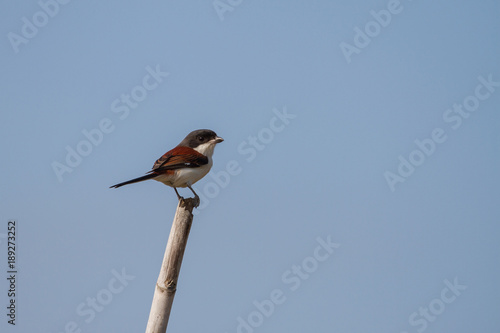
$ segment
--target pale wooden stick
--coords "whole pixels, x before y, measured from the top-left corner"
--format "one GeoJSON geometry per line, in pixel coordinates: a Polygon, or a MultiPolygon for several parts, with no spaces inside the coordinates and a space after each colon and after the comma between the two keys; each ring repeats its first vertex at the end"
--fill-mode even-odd
{"type": "Polygon", "coordinates": [[[146,333],[165,333],[167,326],[172,305],[176,290],[177,282],[185,249],[192,223],[193,217],[192,211],[196,204],[195,200],[190,198],[179,201],[166,248],[165,254],[156,286],[146,331],[146,333]]]}

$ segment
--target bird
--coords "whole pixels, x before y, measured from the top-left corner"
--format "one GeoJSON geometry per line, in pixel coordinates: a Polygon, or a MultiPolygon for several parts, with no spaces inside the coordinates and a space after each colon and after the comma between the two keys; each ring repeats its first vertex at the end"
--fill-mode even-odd
{"type": "Polygon", "coordinates": [[[216,145],[224,140],[213,131],[208,129],[200,129],[191,132],[174,148],[170,150],[160,157],[154,164],[151,170],[143,176],[110,186],[110,188],[118,188],[122,186],[152,179],[174,188],[179,201],[185,201],[183,197],[179,195],[177,188],[183,188],[187,187],[194,193],[195,207],[199,207],[200,199],[191,186],[204,177],[210,170],[213,164],[212,156],[216,145]]]}

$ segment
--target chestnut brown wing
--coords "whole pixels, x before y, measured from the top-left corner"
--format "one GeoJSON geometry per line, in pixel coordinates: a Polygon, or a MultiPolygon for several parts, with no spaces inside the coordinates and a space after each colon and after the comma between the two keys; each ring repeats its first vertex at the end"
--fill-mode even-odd
{"type": "Polygon", "coordinates": [[[189,168],[198,167],[204,165],[208,163],[208,158],[204,155],[198,152],[191,148],[187,147],[176,147],[166,153],[157,160],[154,164],[152,170],[148,173],[155,172],[160,172],[168,170],[173,170],[181,168],[189,168]]]}

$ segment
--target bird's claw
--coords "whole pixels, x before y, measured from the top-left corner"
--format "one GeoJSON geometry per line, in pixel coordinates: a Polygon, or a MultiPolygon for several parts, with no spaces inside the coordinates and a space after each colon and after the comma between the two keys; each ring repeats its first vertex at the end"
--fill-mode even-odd
{"type": "Polygon", "coordinates": [[[194,206],[195,208],[199,207],[200,203],[200,197],[197,195],[193,198],[194,202],[194,206]]]}
{"type": "Polygon", "coordinates": [[[193,200],[193,207],[195,208],[199,207],[200,203],[200,197],[196,195],[194,198],[189,198],[185,199],[184,197],[180,196],[178,197],[179,201],[181,204],[181,206],[184,206],[186,204],[186,200],[193,200]]]}

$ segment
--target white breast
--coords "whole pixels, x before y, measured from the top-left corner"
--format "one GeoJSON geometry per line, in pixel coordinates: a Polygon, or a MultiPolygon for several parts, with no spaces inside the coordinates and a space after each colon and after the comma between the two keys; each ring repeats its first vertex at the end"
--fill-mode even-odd
{"type": "Polygon", "coordinates": [[[199,167],[193,168],[185,168],[177,170],[176,171],[174,176],[171,180],[172,185],[169,186],[178,187],[187,187],[188,182],[191,186],[192,185],[204,177],[210,170],[213,164],[212,158],[209,156],[209,163],[199,167]]]}

